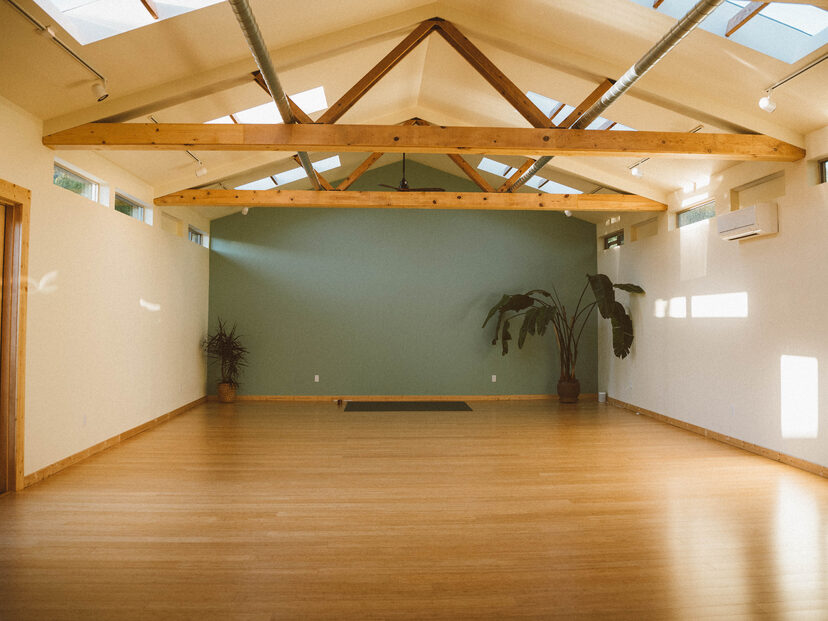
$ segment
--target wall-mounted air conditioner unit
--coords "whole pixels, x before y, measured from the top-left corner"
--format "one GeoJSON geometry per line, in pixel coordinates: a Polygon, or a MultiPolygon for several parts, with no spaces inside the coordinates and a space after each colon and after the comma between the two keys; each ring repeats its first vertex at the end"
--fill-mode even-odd
{"type": "Polygon", "coordinates": [[[736,240],[761,236],[778,232],[777,202],[759,202],[751,206],[734,211],[723,213],[717,217],[718,232],[721,238],[727,240],[736,240]]]}

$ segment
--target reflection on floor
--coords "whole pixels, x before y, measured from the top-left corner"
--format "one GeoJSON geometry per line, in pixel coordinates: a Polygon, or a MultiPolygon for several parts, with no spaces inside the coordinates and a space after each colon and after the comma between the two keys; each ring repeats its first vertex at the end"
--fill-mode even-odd
{"type": "Polygon", "coordinates": [[[538,402],[472,402],[473,412],[344,412],[331,404],[287,403],[206,404],[22,492],[0,498],[0,619],[69,619],[558,618],[707,618],[716,616],[820,618],[828,609],[828,487],[824,479],[611,406],[588,403],[572,406],[538,402]]]}

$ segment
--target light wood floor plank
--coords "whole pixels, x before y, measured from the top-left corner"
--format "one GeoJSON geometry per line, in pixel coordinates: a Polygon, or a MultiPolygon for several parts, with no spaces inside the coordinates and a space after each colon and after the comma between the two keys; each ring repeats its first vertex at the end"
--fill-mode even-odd
{"type": "Polygon", "coordinates": [[[828,487],[824,479],[611,406],[589,403],[571,406],[539,402],[472,402],[473,412],[346,413],[329,404],[250,402],[228,405],[208,403],[23,491],[0,499],[0,619],[464,619],[573,619],[828,618],[828,487]]]}

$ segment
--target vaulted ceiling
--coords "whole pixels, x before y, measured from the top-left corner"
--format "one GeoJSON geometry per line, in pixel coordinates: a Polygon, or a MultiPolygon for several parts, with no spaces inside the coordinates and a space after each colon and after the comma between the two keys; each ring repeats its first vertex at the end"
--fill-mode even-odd
{"type": "MultiPolygon", "coordinates": [[[[507,3],[481,3],[471,0],[425,2],[418,0],[279,2],[250,0],[283,86],[289,95],[322,85],[330,105],[420,22],[435,16],[450,20],[520,87],[575,106],[605,78],[617,78],[670,29],[676,20],[628,0],[513,0],[507,3]]],[[[106,78],[110,98],[97,104],[90,94],[91,75],[19,15],[10,5],[0,1],[0,94],[44,121],[45,134],[98,120],[147,122],[149,115],[161,123],[206,121],[270,101],[267,95],[250,77],[256,66],[229,5],[225,2],[81,47],[56,25],[54,32],[106,78]]],[[[805,134],[828,124],[828,62],[818,66],[775,91],[778,109],[770,115],[755,105],[765,88],[826,51],[823,47],[793,66],[703,30],[695,30],[602,116],[640,130],[687,132],[701,124],[704,132],[759,132],[803,147],[805,134]]],[[[431,36],[388,74],[340,122],[392,124],[417,116],[444,125],[528,127],[528,123],[440,37],[431,36]]],[[[193,161],[183,152],[104,152],[104,156],[151,184],[158,195],[221,181],[228,188],[297,166],[288,152],[201,152],[192,150],[208,167],[207,176],[195,178],[193,161]]],[[[557,157],[541,172],[544,176],[587,192],[603,188],[638,194],[660,201],[684,183],[714,174],[736,163],[731,161],[654,159],[647,162],[640,180],[628,174],[635,157],[557,157]]],[[[345,177],[366,156],[344,152],[341,167],[326,174],[330,180],[345,177]]],[[[414,155],[421,162],[457,174],[457,167],[442,155],[414,155]]],[[[17,1],[46,25],[54,23],[32,0],[17,1]]],[[[521,158],[504,156],[494,159],[519,166],[521,158]]],[[[400,158],[388,153],[375,164],[380,166],[400,158]]],[[[482,156],[469,156],[468,161],[475,167],[482,156]]],[[[227,212],[208,207],[213,218],[227,212]]],[[[503,180],[483,172],[493,185],[503,180]]],[[[314,160],[329,156],[330,152],[312,154],[314,160]]]]}

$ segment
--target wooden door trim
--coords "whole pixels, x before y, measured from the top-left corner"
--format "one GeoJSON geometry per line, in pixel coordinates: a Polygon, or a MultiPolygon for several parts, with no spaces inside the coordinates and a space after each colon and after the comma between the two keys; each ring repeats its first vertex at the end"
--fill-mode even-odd
{"type": "Polygon", "coordinates": [[[28,278],[28,253],[31,194],[29,190],[0,179],[0,202],[6,209],[4,261],[3,270],[2,323],[0,327],[4,338],[0,338],[0,354],[4,363],[2,371],[3,398],[0,406],[8,417],[11,463],[2,465],[9,468],[8,489],[18,491],[24,488],[24,423],[25,401],[25,354],[28,278]]]}

